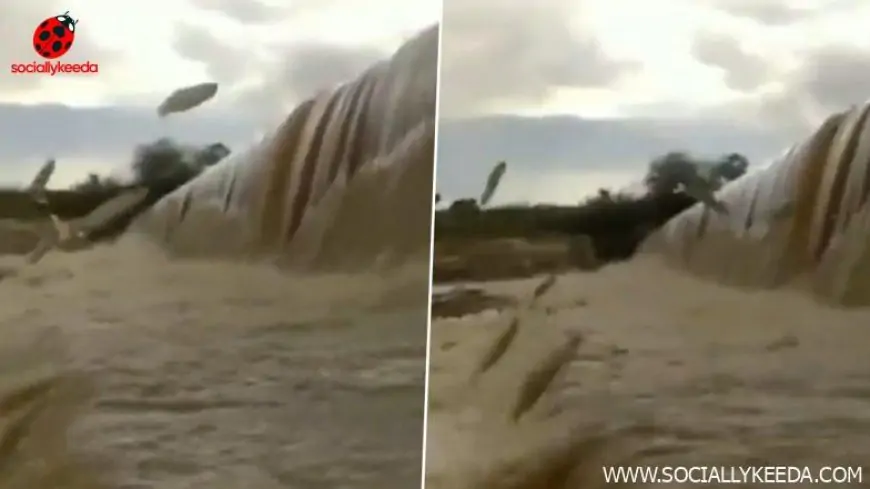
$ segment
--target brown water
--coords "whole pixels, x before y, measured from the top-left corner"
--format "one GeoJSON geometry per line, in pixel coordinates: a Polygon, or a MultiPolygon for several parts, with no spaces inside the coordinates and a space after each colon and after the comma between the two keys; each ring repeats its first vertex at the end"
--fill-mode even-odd
{"type": "Polygon", "coordinates": [[[52,253],[36,266],[20,269],[20,258],[3,258],[4,276],[0,282],[2,341],[0,348],[0,486],[5,489],[106,488],[244,488],[299,487],[408,488],[420,485],[428,265],[423,263],[409,265],[388,275],[367,274],[309,277],[283,274],[268,266],[207,262],[173,262],[133,237],[113,247],[102,247],[74,254],[52,253]]]}
{"type": "MultiPolygon", "coordinates": [[[[537,470],[553,455],[552,446],[565,442],[565,433],[573,432],[575,451],[569,455],[575,478],[567,487],[604,487],[601,465],[644,466],[749,466],[772,465],[809,466],[868,466],[870,458],[870,365],[867,360],[867,346],[870,341],[870,310],[833,310],[794,292],[738,291],[672,272],[653,258],[640,258],[636,262],[608,267],[596,273],[564,275],[538,308],[521,317],[516,343],[493,373],[471,383],[470,371],[508,318],[493,313],[433,323],[431,404],[427,464],[431,488],[559,487],[516,483],[517,474],[537,470]],[[561,338],[564,331],[581,333],[585,341],[546,405],[561,412],[560,417],[539,416],[516,424],[503,421],[502,411],[518,393],[519,383],[561,338]]],[[[528,296],[540,279],[497,283],[487,287],[493,292],[528,296]]],[[[863,485],[856,480],[841,487],[867,487],[870,469],[863,467],[863,485]]]]}

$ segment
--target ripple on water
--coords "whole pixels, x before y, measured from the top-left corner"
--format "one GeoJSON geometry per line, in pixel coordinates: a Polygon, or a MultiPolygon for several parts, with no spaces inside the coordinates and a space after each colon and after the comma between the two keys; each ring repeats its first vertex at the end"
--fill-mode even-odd
{"type": "Polygon", "coordinates": [[[99,478],[106,487],[202,487],[204,481],[218,481],[213,487],[413,487],[419,483],[422,433],[427,290],[415,281],[396,284],[373,275],[365,277],[290,277],[265,267],[219,263],[171,263],[147,248],[124,243],[72,255],[52,254],[36,267],[23,269],[0,282],[4,297],[0,317],[10,339],[0,349],[0,447],[16,446],[16,454],[0,467],[0,487],[7,488],[95,488],[99,478]],[[393,304],[384,312],[380,297],[394,288],[421,287],[418,304],[393,304]],[[35,343],[39,336],[53,338],[53,350],[35,343]]]}
{"type": "MultiPolygon", "coordinates": [[[[732,290],[674,273],[653,260],[639,259],[634,262],[608,267],[596,273],[565,274],[541,305],[554,314],[531,314],[522,319],[528,347],[552,329],[582,333],[587,339],[563,381],[558,405],[563,412],[572,413],[578,425],[589,427],[584,433],[588,446],[575,460],[582,487],[601,487],[601,464],[664,466],[794,465],[866,467],[870,451],[866,434],[870,428],[870,410],[866,409],[870,382],[866,361],[866,346],[870,337],[870,310],[845,311],[825,307],[793,293],[732,290]]],[[[430,458],[456,459],[436,452],[469,443],[466,438],[480,435],[473,429],[453,430],[463,413],[450,411],[485,340],[494,337],[493,318],[474,318],[433,321],[433,345],[452,345],[449,349],[433,348],[430,396],[438,424],[430,424],[430,458]]],[[[505,433],[496,445],[465,454],[469,463],[484,467],[496,457],[517,448],[505,433]]],[[[493,289],[523,297],[537,285],[537,279],[513,283],[493,284],[493,289]]]]}

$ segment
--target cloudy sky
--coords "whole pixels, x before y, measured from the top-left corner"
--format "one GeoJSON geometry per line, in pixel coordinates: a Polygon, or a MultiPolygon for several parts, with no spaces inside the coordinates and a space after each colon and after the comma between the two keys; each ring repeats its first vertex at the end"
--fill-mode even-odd
{"type": "Polygon", "coordinates": [[[124,175],[134,145],[166,136],[190,143],[224,142],[237,149],[273,127],[297,102],[316,91],[353,77],[377,60],[390,55],[403,41],[440,18],[440,0],[150,0],[146,2],[119,2],[107,0],[40,0],[36,2],[8,2],[0,19],[4,42],[0,47],[0,184],[25,183],[48,156],[56,156],[59,166],[51,186],[64,187],[80,179],[89,172],[124,175]],[[75,44],[62,61],[99,63],[99,75],[11,75],[11,64],[38,61],[30,43],[35,28],[43,19],[68,11],[78,21],[75,44]],[[155,114],[156,105],[175,88],[205,81],[220,82],[217,98],[196,110],[160,121],[155,114]]]}
{"type": "Polygon", "coordinates": [[[501,0],[445,0],[442,28],[441,125],[439,140],[438,187],[446,200],[479,194],[488,171],[498,159],[508,160],[509,169],[493,202],[552,202],[573,203],[602,186],[617,189],[641,180],[649,160],[677,148],[709,156],[735,151],[745,153],[754,164],[764,164],[810,132],[826,116],[870,97],[870,38],[866,20],[870,18],[870,1],[850,0],[537,0],[532,8],[528,2],[501,0]]]}

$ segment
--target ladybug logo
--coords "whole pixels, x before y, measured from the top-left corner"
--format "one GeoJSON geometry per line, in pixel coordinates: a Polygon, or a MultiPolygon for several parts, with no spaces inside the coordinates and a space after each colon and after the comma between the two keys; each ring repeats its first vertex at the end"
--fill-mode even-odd
{"type": "Polygon", "coordinates": [[[33,35],[33,46],[36,52],[45,59],[56,59],[66,54],[72,46],[75,39],[75,28],[78,21],[71,19],[67,10],[64,14],[48,18],[41,22],[36,28],[33,35]]]}

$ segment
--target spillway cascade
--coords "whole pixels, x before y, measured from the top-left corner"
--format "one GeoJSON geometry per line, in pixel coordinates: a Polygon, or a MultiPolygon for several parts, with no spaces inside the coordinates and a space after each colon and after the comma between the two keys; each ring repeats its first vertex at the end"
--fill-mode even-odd
{"type": "Polygon", "coordinates": [[[716,195],[729,209],[728,215],[721,215],[698,204],[677,215],[646,240],[643,251],[663,255],[667,263],[679,269],[727,285],[744,287],[771,288],[795,287],[827,302],[842,306],[870,306],[870,208],[867,197],[870,192],[870,104],[863,104],[845,112],[832,115],[809,137],[791,148],[766,168],[752,172],[720,189],[716,195]]]}

